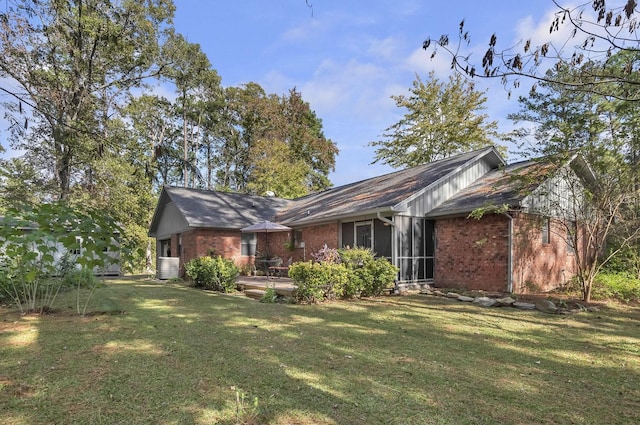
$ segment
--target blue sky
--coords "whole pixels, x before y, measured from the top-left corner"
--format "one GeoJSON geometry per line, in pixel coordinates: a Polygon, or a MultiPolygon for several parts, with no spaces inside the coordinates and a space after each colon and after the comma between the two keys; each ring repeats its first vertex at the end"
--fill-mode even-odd
{"type": "MultiPolygon", "coordinates": [[[[421,47],[426,36],[438,37],[445,32],[456,37],[459,23],[463,18],[481,57],[492,33],[497,32],[504,46],[511,45],[534,35],[547,36],[551,14],[555,9],[551,0],[485,1],[458,0],[454,2],[406,0],[345,1],[341,0],[309,0],[313,9],[308,8],[304,0],[249,0],[237,1],[175,0],[176,9],[175,26],[190,42],[199,43],[220,75],[224,86],[234,86],[252,81],[258,83],[269,93],[283,94],[295,86],[323,122],[325,135],[336,143],[340,150],[335,171],[329,176],[334,185],[340,185],[392,171],[389,167],[377,164],[373,165],[374,149],[366,145],[371,141],[378,140],[384,130],[402,116],[403,110],[396,107],[390,95],[407,93],[417,73],[425,78],[432,69],[442,81],[449,76],[449,60],[443,55],[433,62],[421,47]]],[[[488,89],[488,113],[491,119],[499,122],[502,130],[510,130],[512,126],[506,114],[519,108],[515,99],[509,101],[501,84],[478,81],[478,89],[488,89]]]]}
{"type": "MultiPolygon", "coordinates": [[[[417,74],[424,78],[433,70],[442,81],[448,79],[450,59],[441,54],[433,62],[421,47],[425,37],[448,33],[455,39],[460,21],[464,19],[472,37],[472,46],[477,48],[477,57],[481,58],[492,32],[498,32],[500,46],[510,46],[531,37],[535,40],[547,39],[551,15],[556,10],[551,0],[488,1],[460,0],[453,2],[426,0],[379,0],[359,1],[337,0],[308,0],[312,8],[303,0],[174,0],[176,8],[175,26],[189,41],[200,45],[221,77],[223,86],[235,86],[250,82],[257,82],[269,93],[283,94],[295,86],[323,122],[325,135],[336,143],[340,151],[335,170],[330,176],[332,183],[337,186],[393,171],[390,167],[378,164],[372,165],[374,150],[367,143],[379,139],[384,130],[399,119],[405,112],[396,107],[390,95],[406,94],[417,74]]],[[[508,101],[504,88],[498,83],[478,82],[477,88],[488,91],[488,114],[505,131],[513,128],[506,114],[519,109],[515,97],[508,101]]],[[[0,116],[0,144],[8,149],[6,123],[0,116]]],[[[17,154],[9,149],[2,157],[17,154]]],[[[525,88],[518,94],[527,94],[525,88]]]]}

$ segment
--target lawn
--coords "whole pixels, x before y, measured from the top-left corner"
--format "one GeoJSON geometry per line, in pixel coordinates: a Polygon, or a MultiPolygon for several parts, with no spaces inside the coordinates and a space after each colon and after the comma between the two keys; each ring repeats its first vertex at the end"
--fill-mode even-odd
{"type": "Polygon", "coordinates": [[[112,280],[97,292],[90,308],[95,314],[82,318],[75,315],[74,293],[59,301],[60,310],[44,316],[20,314],[14,310],[0,307],[0,423],[7,425],[40,424],[538,424],[640,424],[640,308],[616,305],[603,306],[600,311],[563,316],[503,308],[485,309],[465,303],[422,295],[390,296],[375,299],[314,305],[264,304],[239,296],[205,292],[176,284],[156,283],[139,279],[112,280]]]}

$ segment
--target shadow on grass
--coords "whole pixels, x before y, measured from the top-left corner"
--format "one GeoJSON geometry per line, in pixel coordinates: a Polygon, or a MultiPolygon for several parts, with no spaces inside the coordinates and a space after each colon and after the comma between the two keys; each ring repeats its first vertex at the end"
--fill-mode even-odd
{"type": "Polygon", "coordinates": [[[238,296],[209,293],[178,285],[128,281],[111,284],[97,296],[95,305],[107,304],[109,310],[126,314],[105,314],[82,318],[62,314],[40,317],[19,317],[13,312],[1,311],[3,327],[0,336],[0,421],[10,424],[69,423],[169,423],[192,424],[218,423],[329,424],[494,424],[638,423],[640,366],[638,348],[639,313],[636,309],[607,311],[564,317],[505,309],[482,309],[474,306],[419,296],[395,297],[317,305],[262,304],[238,296]],[[245,402],[239,403],[239,394],[245,394],[245,402]]]}

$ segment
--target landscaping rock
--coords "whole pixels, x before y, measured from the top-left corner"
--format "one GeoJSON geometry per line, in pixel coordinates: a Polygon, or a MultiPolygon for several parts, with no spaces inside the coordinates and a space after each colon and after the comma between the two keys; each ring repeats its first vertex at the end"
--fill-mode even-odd
{"type": "Polygon", "coordinates": [[[522,302],[514,302],[512,306],[523,310],[535,310],[536,306],[535,304],[522,302]]]}
{"type": "Polygon", "coordinates": [[[496,300],[492,298],[486,297],[476,297],[473,301],[474,304],[484,307],[492,307],[496,304],[496,300]]]}
{"type": "Polygon", "coordinates": [[[460,295],[454,292],[448,292],[446,295],[446,297],[451,298],[456,298],[456,300],[459,296],[460,295]]]}
{"type": "Polygon", "coordinates": [[[459,295],[458,298],[459,301],[466,302],[473,302],[474,300],[474,298],[472,297],[461,295],[459,295]]]}
{"type": "Polygon", "coordinates": [[[433,290],[424,288],[420,292],[420,294],[429,295],[435,295],[435,292],[433,290]]]}
{"type": "Polygon", "coordinates": [[[434,295],[441,296],[446,296],[446,294],[439,290],[434,290],[433,293],[434,295]]]}
{"type": "Polygon", "coordinates": [[[552,313],[556,313],[558,309],[556,306],[552,301],[543,299],[544,300],[538,300],[535,304],[536,309],[542,312],[552,314],[552,313]]]}
{"type": "Polygon", "coordinates": [[[508,296],[506,297],[496,299],[496,306],[499,307],[509,307],[513,305],[516,301],[512,298],[508,296]]]}

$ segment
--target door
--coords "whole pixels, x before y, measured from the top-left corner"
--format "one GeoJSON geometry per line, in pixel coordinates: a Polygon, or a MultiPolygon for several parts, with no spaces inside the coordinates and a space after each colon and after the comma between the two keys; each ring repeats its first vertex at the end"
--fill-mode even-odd
{"type": "Polygon", "coordinates": [[[360,222],[356,224],[356,235],[355,246],[362,248],[372,248],[372,236],[373,238],[372,222],[360,222]]]}

